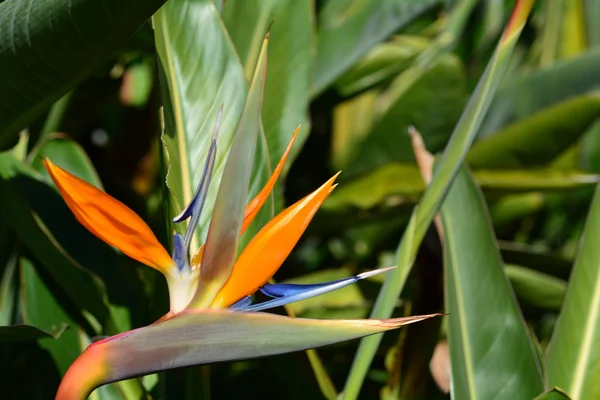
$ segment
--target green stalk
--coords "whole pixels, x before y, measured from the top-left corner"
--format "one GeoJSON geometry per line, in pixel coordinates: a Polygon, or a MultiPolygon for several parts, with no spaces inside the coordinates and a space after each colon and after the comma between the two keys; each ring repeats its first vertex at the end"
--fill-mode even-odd
{"type": "MultiPolygon", "coordinates": [[[[380,318],[390,316],[413,264],[417,251],[426,232],[477,133],[503,75],[508,66],[511,55],[535,0],[518,0],[500,41],[457,125],[445,150],[439,161],[430,186],[426,190],[420,203],[413,211],[409,225],[403,236],[396,254],[397,268],[389,273],[381,290],[371,314],[371,318],[380,318]]],[[[378,334],[362,339],[353,363],[342,395],[342,399],[356,399],[382,337],[378,334]]]]}

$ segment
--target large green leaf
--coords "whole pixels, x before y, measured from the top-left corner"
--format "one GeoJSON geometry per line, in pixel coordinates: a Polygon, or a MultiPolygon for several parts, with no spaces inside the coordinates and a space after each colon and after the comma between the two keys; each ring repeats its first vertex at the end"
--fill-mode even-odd
{"type": "Polygon", "coordinates": [[[576,142],[586,130],[600,115],[600,96],[596,94],[589,94],[580,96],[536,113],[532,116],[509,126],[489,137],[479,141],[473,146],[467,157],[468,164],[474,168],[512,168],[543,165],[551,161],[572,144],[576,142]]]}
{"type": "MultiPolygon", "coordinates": [[[[167,184],[174,198],[174,209],[172,215],[176,215],[189,203],[201,177],[203,165],[210,146],[213,129],[219,109],[223,105],[223,113],[219,132],[217,153],[214,173],[207,200],[198,227],[199,239],[204,239],[208,228],[208,224],[225,164],[225,158],[230,148],[248,91],[248,87],[242,66],[214,5],[210,0],[171,0],[154,16],[155,36],[160,67],[165,119],[165,131],[161,138],[167,147],[168,164],[167,184]]],[[[269,168],[265,142],[260,138],[251,185],[250,193],[255,195],[268,178],[269,168]]],[[[259,214],[257,225],[262,220],[259,214]]],[[[256,229],[254,224],[249,231],[256,229]]]]}
{"type": "Polygon", "coordinates": [[[448,335],[452,367],[452,397],[458,399],[488,399],[496,397],[509,398],[532,398],[543,391],[543,379],[541,366],[536,358],[534,346],[505,274],[483,197],[465,168],[456,177],[440,211],[443,226],[444,246],[446,311],[448,315],[448,335]]]}
{"type": "Polygon", "coordinates": [[[15,0],[8,0],[0,3],[0,54],[0,74],[11,79],[3,79],[0,84],[0,149],[6,149],[16,138],[17,133],[101,64],[115,49],[131,35],[163,4],[165,0],[150,0],[141,2],[133,0],[76,0],[53,0],[30,2],[15,0]]]}
{"type": "Polygon", "coordinates": [[[21,279],[23,283],[22,303],[24,319],[26,323],[48,331],[59,338],[55,340],[48,340],[40,342],[41,346],[49,351],[61,374],[64,374],[82,350],[79,341],[79,327],[67,313],[55,296],[44,282],[31,261],[22,257],[20,267],[21,279]]]}
{"type": "Polygon", "coordinates": [[[579,251],[572,271],[564,301],[548,350],[546,359],[547,385],[561,387],[573,399],[593,399],[600,396],[600,382],[597,378],[600,371],[600,249],[596,242],[600,234],[600,186],[598,186],[591,205],[579,251]]]}
{"type": "Polygon", "coordinates": [[[271,22],[269,46],[269,60],[263,104],[262,119],[268,146],[271,164],[276,165],[298,125],[303,126],[289,157],[292,160],[299,150],[310,129],[307,113],[309,104],[311,71],[313,54],[313,8],[311,0],[229,0],[224,3],[222,14],[223,21],[244,67],[246,78],[250,79],[257,59],[264,34],[271,22]]]}
{"type": "Polygon", "coordinates": [[[479,138],[482,139],[491,135],[511,123],[529,116],[548,107],[572,97],[592,90],[600,84],[600,77],[597,66],[600,61],[600,49],[594,49],[576,57],[555,63],[550,67],[529,73],[505,82],[499,90],[484,121],[480,130],[479,138]]]}
{"type": "Polygon", "coordinates": [[[69,297],[81,307],[91,313],[96,319],[102,323],[108,319],[108,310],[104,302],[103,292],[100,283],[81,268],[79,264],[71,258],[54,238],[40,219],[32,211],[27,200],[15,189],[13,182],[6,180],[0,180],[0,186],[2,193],[0,200],[0,215],[12,228],[52,276],[62,287],[69,297]]]}
{"type": "MultiPolygon", "coordinates": [[[[418,249],[433,218],[477,133],[497,87],[509,63],[513,50],[533,5],[533,0],[519,0],[515,5],[514,11],[501,39],[459,121],[442,156],[437,164],[432,180],[421,201],[412,214],[397,251],[396,258],[398,267],[389,273],[376,301],[371,316],[377,318],[391,315],[415,259],[418,249]]],[[[352,366],[344,391],[344,399],[356,399],[363,381],[381,339],[381,334],[362,340],[352,366]]]]}
{"type": "Polygon", "coordinates": [[[439,2],[439,0],[384,0],[375,2],[367,0],[338,0],[327,2],[319,14],[315,71],[312,87],[312,92],[317,94],[325,89],[347,70],[364,54],[374,45],[387,37],[439,2]]]}

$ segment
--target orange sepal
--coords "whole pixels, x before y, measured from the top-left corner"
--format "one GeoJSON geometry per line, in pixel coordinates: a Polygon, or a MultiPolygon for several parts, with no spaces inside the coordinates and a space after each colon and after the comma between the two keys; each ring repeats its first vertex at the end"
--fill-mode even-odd
{"type": "Polygon", "coordinates": [[[240,235],[241,233],[242,235],[249,225],[253,220],[265,202],[273,188],[285,164],[288,155],[300,130],[300,125],[295,131],[286,149],[273,173],[266,184],[259,193],[246,207],[240,235]]]}
{"type": "MultiPolygon", "coordinates": [[[[268,197],[274,186],[285,164],[286,159],[289,153],[301,128],[300,125],[295,131],[285,151],[268,181],[258,194],[253,199],[250,203],[248,203],[245,209],[244,217],[240,233],[242,235],[258,213],[268,197]]],[[[204,246],[203,244],[196,252],[192,258],[191,265],[196,266],[201,264],[204,246]]]]}
{"type": "Polygon", "coordinates": [[[125,254],[138,261],[165,273],[174,265],[170,256],[144,221],[134,212],[124,204],[85,181],[60,168],[48,160],[43,160],[44,165],[60,192],[65,201],[79,222],[92,233],[105,242],[117,248],[125,254]]]}
{"type": "Polygon", "coordinates": [[[213,302],[212,307],[223,308],[231,305],[244,296],[253,294],[273,276],[293,249],[318,209],[332,190],[333,185],[338,173],[318,189],[286,209],[279,214],[265,226],[261,230],[251,241],[244,250],[235,264],[232,274],[213,302]]]}

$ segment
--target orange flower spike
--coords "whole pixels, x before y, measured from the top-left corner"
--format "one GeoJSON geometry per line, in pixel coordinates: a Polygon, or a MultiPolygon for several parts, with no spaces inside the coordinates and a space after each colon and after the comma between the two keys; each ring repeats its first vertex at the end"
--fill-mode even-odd
{"type": "Polygon", "coordinates": [[[92,233],[105,242],[117,248],[130,257],[165,274],[175,265],[170,256],[144,221],[134,212],[121,202],[92,185],[57,166],[48,160],[43,160],[44,165],[57,187],[65,201],[79,222],[92,233]]]}
{"type": "Polygon", "coordinates": [[[273,173],[266,184],[255,198],[246,206],[244,218],[240,234],[243,234],[249,225],[253,220],[265,202],[272,190],[285,164],[285,162],[290,151],[301,128],[299,125],[295,131],[286,149],[273,173]]]}
{"type": "MultiPolygon", "coordinates": [[[[246,207],[240,235],[242,235],[258,213],[266,201],[276,182],[284,166],[290,151],[301,128],[301,126],[297,127],[285,151],[268,181],[262,189],[246,207]]],[[[203,244],[196,252],[192,258],[191,265],[195,267],[201,263],[204,248],[203,244]]]]}
{"type": "Polygon", "coordinates": [[[231,305],[243,297],[254,293],[272,277],[282,264],[301,237],[317,210],[333,189],[333,184],[339,172],[315,191],[286,209],[279,214],[265,226],[261,230],[251,241],[244,250],[236,262],[232,274],[215,299],[212,304],[211,308],[224,308],[231,305]]]}

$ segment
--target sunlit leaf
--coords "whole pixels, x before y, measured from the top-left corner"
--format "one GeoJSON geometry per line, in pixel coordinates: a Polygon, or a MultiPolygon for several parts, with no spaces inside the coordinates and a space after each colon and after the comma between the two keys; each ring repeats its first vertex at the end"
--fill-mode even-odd
{"type": "Polygon", "coordinates": [[[600,346],[600,320],[598,316],[600,312],[600,270],[598,266],[600,259],[600,249],[596,242],[600,232],[600,186],[598,186],[591,205],[579,250],[569,281],[563,304],[547,353],[546,362],[547,380],[549,385],[559,387],[574,399],[594,398],[600,396],[600,382],[595,378],[600,372],[600,346]]]}
{"type": "Polygon", "coordinates": [[[543,390],[543,379],[541,367],[533,351],[533,344],[503,269],[503,264],[498,252],[482,196],[465,168],[457,176],[439,212],[443,223],[444,247],[446,311],[448,315],[448,334],[452,367],[452,392],[455,399],[487,399],[501,393],[510,398],[533,398],[543,390]]]}

